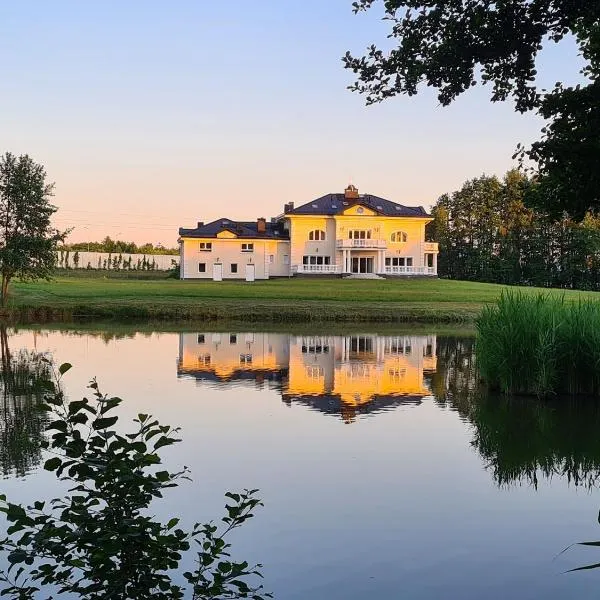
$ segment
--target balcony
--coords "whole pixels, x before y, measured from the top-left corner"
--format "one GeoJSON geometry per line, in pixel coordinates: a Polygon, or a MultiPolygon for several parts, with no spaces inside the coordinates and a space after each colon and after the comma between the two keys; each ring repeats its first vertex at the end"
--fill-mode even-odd
{"type": "Polygon", "coordinates": [[[423,247],[424,252],[433,253],[437,253],[439,252],[438,243],[432,242],[424,242],[423,247]]]}
{"type": "Polygon", "coordinates": [[[430,275],[435,276],[437,275],[435,267],[428,267],[406,266],[386,266],[384,273],[390,275],[430,275]]]}
{"type": "Polygon", "coordinates": [[[297,265],[293,265],[292,270],[292,274],[341,274],[341,265],[320,265],[302,264],[297,265]]]}
{"type": "Polygon", "coordinates": [[[387,242],[383,239],[338,239],[335,246],[339,249],[387,249],[387,242]]]}

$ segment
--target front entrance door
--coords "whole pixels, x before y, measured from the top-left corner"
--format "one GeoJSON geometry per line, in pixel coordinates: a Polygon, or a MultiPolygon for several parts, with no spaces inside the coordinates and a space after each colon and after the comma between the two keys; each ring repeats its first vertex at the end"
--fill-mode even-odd
{"type": "Polygon", "coordinates": [[[374,273],[374,257],[352,257],[352,273],[374,273]]]}
{"type": "Polygon", "coordinates": [[[246,267],[246,281],[252,282],[255,281],[255,265],[253,264],[247,264],[246,267]]]}
{"type": "Polygon", "coordinates": [[[222,281],[223,277],[223,267],[222,263],[214,263],[213,266],[213,280],[216,281],[222,281]]]}

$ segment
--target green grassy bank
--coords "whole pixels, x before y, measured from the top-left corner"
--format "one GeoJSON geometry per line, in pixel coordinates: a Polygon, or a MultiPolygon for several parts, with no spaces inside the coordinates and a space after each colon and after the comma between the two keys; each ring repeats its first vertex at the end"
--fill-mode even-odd
{"type": "MultiPolygon", "coordinates": [[[[307,323],[322,321],[345,322],[427,322],[452,323],[473,322],[483,306],[496,301],[507,286],[433,279],[398,279],[377,281],[332,279],[282,279],[249,283],[243,282],[181,281],[170,279],[150,280],[136,280],[89,277],[68,277],[60,276],[49,282],[15,283],[11,289],[12,294],[3,316],[8,319],[32,322],[77,319],[134,319],[215,321],[222,320],[307,323]]],[[[600,293],[555,290],[551,294],[564,295],[568,301],[581,298],[600,299],[600,293]]],[[[536,288],[519,288],[528,294],[537,294],[540,290],[536,288]]]]}

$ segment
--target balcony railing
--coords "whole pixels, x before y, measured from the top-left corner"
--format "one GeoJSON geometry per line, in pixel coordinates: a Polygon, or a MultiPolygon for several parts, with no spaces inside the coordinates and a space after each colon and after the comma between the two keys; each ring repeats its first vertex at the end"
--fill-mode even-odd
{"type": "Polygon", "coordinates": [[[293,265],[292,269],[292,273],[305,274],[337,274],[341,273],[341,265],[320,265],[302,264],[297,265],[293,265]]]}
{"type": "Polygon", "coordinates": [[[439,251],[438,244],[439,243],[431,242],[425,242],[423,245],[424,252],[433,252],[437,253],[439,251]]]}
{"type": "Polygon", "coordinates": [[[336,244],[337,248],[346,249],[361,249],[359,248],[370,249],[372,248],[377,249],[384,249],[388,246],[386,240],[382,239],[337,239],[336,244]]]}
{"type": "Polygon", "coordinates": [[[385,274],[398,275],[437,275],[435,267],[400,266],[385,266],[385,274]]]}

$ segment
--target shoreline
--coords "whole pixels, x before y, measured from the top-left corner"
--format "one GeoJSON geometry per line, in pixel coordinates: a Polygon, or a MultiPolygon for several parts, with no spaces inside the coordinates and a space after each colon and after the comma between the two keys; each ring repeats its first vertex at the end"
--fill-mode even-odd
{"type": "Polygon", "coordinates": [[[258,302],[245,302],[221,299],[216,300],[202,299],[201,301],[169,305],[160,303],[136,304],[115,301],[104,303],[93,303],[66,305],[37,304],[13,306],[0,311],[0,320],[6,323],[31,323],[116,321],[152,321],[170,323],[203,322],[247,322],[292,324],[315,323],[430,324],[473,324],[480,310],[481,306],[456,303],[418,304],[396,302],[384,303],[301,301],[288,302],[262,300],[258,302]]]}

